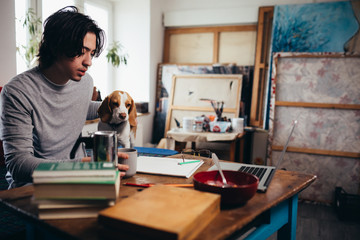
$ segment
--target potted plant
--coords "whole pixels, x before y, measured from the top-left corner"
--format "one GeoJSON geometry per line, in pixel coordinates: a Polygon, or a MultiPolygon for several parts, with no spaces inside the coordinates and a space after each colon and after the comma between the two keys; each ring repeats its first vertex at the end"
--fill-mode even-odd
{"type": "Polygon", "coordinates": [[[42,30],[42,23],[41,19],[37,17],[33,9],[29,8],[24,18],[25,19],[19,20],[23,22],[22,23],[23,27],[27,29],[27,32],[30,40],[29,41],[27,45],[22,45],[17,47],[17,50],[23,58],[28,68],[31,68],[35,63],[37,58],[36,56],[38,53],[39,48],[39,44],[41,40],[42,30]]]}
{"type": "Polygon", "coordinates": [[[123,47],[118,41],[115,41],[110,45],[110,49],[109,49],[107,54],[106,57],[109,63],[110,62],[114,67],[118,67],[122,63],[126,65],[127,63],[127,59],[128,55],[126,54],[121,54],[123,47]]]}

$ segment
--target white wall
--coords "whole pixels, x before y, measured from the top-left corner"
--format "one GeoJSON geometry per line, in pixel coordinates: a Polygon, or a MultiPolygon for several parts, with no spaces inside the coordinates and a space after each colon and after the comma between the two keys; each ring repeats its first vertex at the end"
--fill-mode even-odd
{"type": "Polygon", "coordinates": [[[1,1],[0,10],[0,32],[2,33],[0,39],[0,74],[1,72],[0,79],[0,86],[5,85],[11,78],[15,76],[16,72],[16,52],[15,29],[15,1],[1,1]]]}
{"type": "Polygon", "coordinates": [[[124,0],[116,1],[114,14],[115,18],[114,28],[114,40],[119,41],[124,47],[125,52],[127,52],[129,56],[127,65],[123,65],[116,69],[115,74],[116,83],[115,84],[115,88],[129,92],[132,97],[138,101],[148,101],[150,94],[149,85],[150,53],[150,0],[131,0],[133,1],[124,0]],[[147,82],[143,80],[147,78],[147,82]]]}
{"type": "MultiPolygon", "coordinates": [[[[149,110],[151,114],[138,118],[140,128],[137,130],[143,129],[142,135],[137,135],[143,138],[142,143],[150,143],[152,136],[152,127],[154,115],[155,92],[156,76],[152,63],[161,61],[161,50],[157,44],[153,47],[150,31],[163,33],[161,26],[161,13],[152,14],[151,8],[152,4],[156,4],[149,0],[117,0],[114,5],[115,26],[114,35],[114,40],[120,42],[129,56],[127,65],[123,65],[116,69],[114,74],[116,80],[115,89],[127,91],[137,102],[142,101],[149,102],[149,110]]],[[[154,8],[155,12],[159,9],[156,5],[154,8]]]]}
{"type": "Polygon", "coordinates": [[[287,4],[299,4],[319,2],[323,2],[338,1],[336,0],[258,0],[247,1],[231,0],[224,0],[220,1],[216,0],[169,0],[165,2],[164,9],[164,24],[169,27],[186,26],[195,26],[228,25],[251,24],[257,22],[258,14],[258,10],[260,6],[269,6],[287,4]]]}

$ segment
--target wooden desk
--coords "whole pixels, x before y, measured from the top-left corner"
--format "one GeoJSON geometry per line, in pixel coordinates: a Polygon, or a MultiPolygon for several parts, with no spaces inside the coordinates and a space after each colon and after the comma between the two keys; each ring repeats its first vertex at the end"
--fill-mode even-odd
{"type": "MultiPolygon", "coordinates": [[[[316,176],[294,172],[278,170],[276,173],[266,193],[256,193],[254,197],[247,203],[243,206],[230,209],[222,209],[220,213],[196,239],[200,240],[211,239],[226,239],[235,235],[240,236],[250,229],[256,229],[245,239],[265,239],[277,230],[279,239],[295,239],[296,227],[297,207],[298,193],[311,184],[316,178],[316,176]]],[[[37,218],[37,206],[31,202],[32,186],[24,187],[0,192],[1,204],[6,206],[27,221],[28,225],[27,229],[29,238],[40,239],[44,236],[50,239],[104,239],[103,233],[104,229],[98,222],[96,218],[83,219],[53,220],[42,221],[37,218]]],[[[123,179],[122,182],[145,183],[153,182],[162,183],[191,183],[193,179],[189,179],[142,174],[137,174],[133,177],[128,179],[123,179]]],[[[124,186],[122,184],[120,193],[121,198],[125,198],[137,192],[141,188],[124,186]]],[[[206,159],[206,163],[197,171],[204,171],[212,165],[210,161],[206,159]]],[[[119,232],[117,237],[121,237],[121,232],[119,232]]]]}
{"type": "Polygon", "coordinates": [[[224,133],[202,132],[185,132],[174,130],[169,130],[166,135],[169,140],[175,142],[169,145],[175,145],[174,150],[181,152],[185,147],[186,142],[192,142],[192,149],[196,149],[195,142],[215,142],[230,143],[230,161],[235,162],[243,162],[244,145],[244,141],[246,132],[240,133],[224,133]]]}

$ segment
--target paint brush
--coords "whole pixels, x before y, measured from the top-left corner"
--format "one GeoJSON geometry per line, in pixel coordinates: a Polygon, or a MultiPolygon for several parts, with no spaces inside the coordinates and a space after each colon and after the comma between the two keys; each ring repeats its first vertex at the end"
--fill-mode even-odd
{"type": "Polygon", "coordinates": [[[220,115],[219,118],[221,118],[223,111],[224,101],[221,102],[220,114],[218,115],[220,115]]]}
{"type": "Polygon", "coordinates": [[[174,119],[176,123],[176,126],[179,128],[181,128],[180,122],[175,118],[174,119]]]}

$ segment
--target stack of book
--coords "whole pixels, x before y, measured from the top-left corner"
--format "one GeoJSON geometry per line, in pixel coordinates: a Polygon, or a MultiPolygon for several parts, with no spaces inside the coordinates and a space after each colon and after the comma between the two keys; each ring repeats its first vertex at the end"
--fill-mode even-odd
{"type": "Polygon", "coordinates": [[[118,171],[112,163],[96,162],[80,163],[82,162],[66,162],[58,163],[41,163],[34,171],[32,176],[34,185],[34,200],[38,204],[39,216],[40,219],[53,219],[76,218],[97,217],[99,211],[110,206],[113,206],[118,199],[120,186],[120,176],[118,171]]]}

